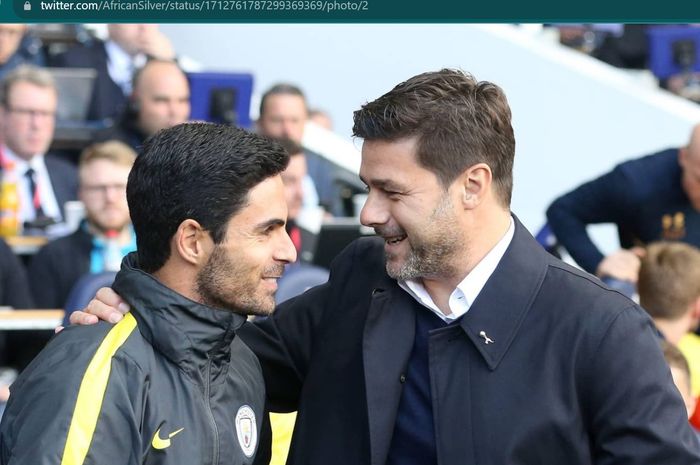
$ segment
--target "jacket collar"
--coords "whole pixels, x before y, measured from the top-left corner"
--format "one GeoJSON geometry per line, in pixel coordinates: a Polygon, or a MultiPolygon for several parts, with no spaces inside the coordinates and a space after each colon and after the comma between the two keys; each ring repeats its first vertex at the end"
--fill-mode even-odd
{"type": "Polygon", "coordinates": [[[220,372],[225,372],[230,359],[230,346],[237,330],[246,321],[246,317],[227,310],[213,308],[193,301],[169,289],[152,276],[138,269],[137,253],[130,253],[123,261],[121,271],[117,274],[113,287],[131,306],[141,334],[160,352],[178,366],[196,379],[206,376],[205,372],[208,361],[212,362],[210,376],[215,377],[220,372]]]}
{"type": "Polygon", "coordinates": [[[460,325],[480,353],[491,370],[495,370],[510,346],[527,312],[539,291],[547,271],[547,253],[534,239],[514,215],[515,231],[513,239],[505,254],[466,315],[462,318],[460,325]]]}

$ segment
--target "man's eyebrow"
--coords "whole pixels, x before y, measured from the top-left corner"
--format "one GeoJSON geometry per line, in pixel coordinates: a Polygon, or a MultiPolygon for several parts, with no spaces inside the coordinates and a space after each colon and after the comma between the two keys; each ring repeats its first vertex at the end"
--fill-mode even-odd
{"type": "Polygon", "coordinates": [[[395,190],[402,190],[402,187],[394,181],[390,179],[378,179],[368,182],[361,177],[360,178],[365,185],[373,187],[382,189],[395,190]]]}
{"type": "Polygon", "coordinates": [[[264,230],[272,226],[284,226],[286,223],[286,221],[282,219],[277,218],[273,218],[266,221],[259,223],[255,225],[254,229],[259,230],[264,230]]]}

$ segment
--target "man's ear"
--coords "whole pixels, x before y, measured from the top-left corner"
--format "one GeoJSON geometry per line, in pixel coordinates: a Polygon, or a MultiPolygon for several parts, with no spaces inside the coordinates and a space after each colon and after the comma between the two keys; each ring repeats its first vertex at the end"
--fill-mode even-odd
{"type": "Polygon", "coordinates": [[[173,254],[177,254],[181,259],[195,266],[201,266],[207,262],[213,246],[213,241],[209,233],[196,221],[192,219],[185,219],[179,226],[172,240],[173,254]]]}
{"type": "Polygon", "coordinates": [[[484,163],[478,163],[466,169],[459,178],[459,185],[462,205],[466,209],[472,209],[476,207],[482,202],[484,198],[491,189],[492,181],[492,173],[490,167],[484,163]]]}

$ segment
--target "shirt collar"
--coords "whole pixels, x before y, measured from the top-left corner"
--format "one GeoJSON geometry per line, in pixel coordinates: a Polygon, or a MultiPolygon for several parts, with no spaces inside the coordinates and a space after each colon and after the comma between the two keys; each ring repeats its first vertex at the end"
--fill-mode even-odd
{"type": "Polygon", "coordinates": [[[124,67],[128,67],[132,62],[132,57],[128,53],[112,40],[108,40],[105,44],[105,49],[107,53],[109,62],[117,66],[124,67]]]}
{"type": "Polygon", "coordinates": [[[37,171],[43,171],[44,163],[43,164],[44,154],[37,154],[31,157],[30,160],[26,160],[20,157],[11,150],[7,145],[3,145],[3,155],[5,163],[10,162],[14,163],[14,171],[23,174],[30,167],[37,171]]]}
{"type": "Polygon", "coordinates": [[[420,280],[398,281],[399,286],[415,299],[419,303],[429,309],[446,322],[451,322],[465,314],[469,309],[496,268],[511,242],[515,231],[514,222],[511,216],[508,229],[499,241],[459,284],[450,296],[449,303],[452,314],[444,315],[435,304],[420,280]]]}
{"type": "Polygon", "coordinates": [[[126,51],[113,41],[109,40],[105,43],[105,48],[108,58],[108,72],[113,81],[121,87],[125,95],[131,94],[132,79],[134,71],[139,67],[144,65],[146,61],[146,56],[140,53],[132,57],[126,51]]]}

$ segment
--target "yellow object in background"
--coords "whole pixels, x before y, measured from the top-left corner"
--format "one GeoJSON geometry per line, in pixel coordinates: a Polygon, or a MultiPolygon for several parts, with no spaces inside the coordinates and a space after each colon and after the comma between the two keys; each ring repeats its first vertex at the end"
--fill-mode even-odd
{"type": "Polygon", "coordinates": [[[17,236],[20,232],[19,209],[20,209],[18,187],[17,181],[14,175],[14,171],[12,163],[8,163],[3,168],[3,172],[2,187],[0,191],[0,236],[5,237],[17,236]]]}
{"type": "Polygon", "coordinates": [[[700,396],[700,336],[694,333],[688,333],[678,342],[678,347],[685,357],[689,365],[691,380],[691,390],[693,395],[697,397],[700,396]]]}
{"type": "Polygon", "coordinates": [[[296,418],[297,412],[284,413],[286,414],[274,413],[270,413],[270,419],[272,434],[272,448],[271,459],[268,465],[285,465],[288,454],[296,418]]]}

